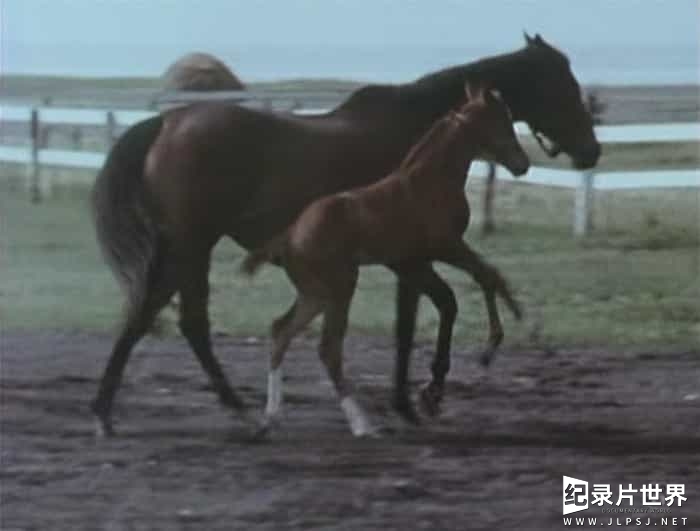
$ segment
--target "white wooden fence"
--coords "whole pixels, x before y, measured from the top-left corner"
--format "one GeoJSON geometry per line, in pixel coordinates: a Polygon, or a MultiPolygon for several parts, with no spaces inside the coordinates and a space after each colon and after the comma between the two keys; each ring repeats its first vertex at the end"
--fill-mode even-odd
{"type": "MultiPolygon", "coordinates": [[[[41,200],[40,169],[41,164],[98,169],[102,166],[105,154],[95,152],[47,149],[41,142],[42,124],[61,123],[93,125],[103,125],[107,147],[113,142],[119,128],[133,124],[163,109],[197,101],[233,101],[249,106],[307,114],[319,113],[335,106],[347,96],[347,91],[255,91],[222,92],[185,92],[162,94],[153,103],[151,110],[124,110],[66,107],[21,107],[3,106],[0,110],[0,120],[18,121],[29,120],[30,148],[0,146],[0,160],[29,164],[31,198],[36,201],[41,200]]],[[[602,182],[602,188],[624,187],[625,179],[624,172],[597,174],[593,171],[580,172],[533,167],[525,178],[529,182],[571,187],[576,187],[573,220],[574,235],[581,236],[587,234],[592,226],[592,205],[597,182],[602,182]],[[606,181],[623,183],[617,186],[606,186],[606,181]]],[[[595,129],[600,142],[673,142],[691,140],[700,141],[700,123],[600,126],[595,129]]],[[[663,185],[700,186],[700,170],[663,172],[663,185]]],[[[629,182],[638,182],[635,187],[654,186],[650,175],[639,180],[641,171],[629,174],[629,182]]],[[[473,169],[474,174],[485,174],[484,166],[477,164],[473,169]]],[[[519,123],[516,128],[521,135],[530,133],[519,123]]]]}

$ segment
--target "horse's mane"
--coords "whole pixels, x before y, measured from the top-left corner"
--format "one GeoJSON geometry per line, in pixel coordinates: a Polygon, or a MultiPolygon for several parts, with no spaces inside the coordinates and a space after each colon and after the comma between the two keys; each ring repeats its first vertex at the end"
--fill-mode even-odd
{"type": "Polygon", "coordinates": [[[463,89],[464,82],[469,79],[495,82],[497,77],[505,75],[517,78],[521,78],[534,70],[553,64],[568,65],[568,58],[560,51],[542,40],[537,43],[530,43],[515,51],[488,57],[472,62],[445,68],[422,76],[410,82],[401,84],[375,84],[367,85],[355,91],[335,111],[358,112],[363,111],[374,112],[384,110],[394,102],[407,102],[412,104],[425,94],[437,91],[458,96],[463,89]]]}
{"type": "Polygon", "coordinates": [[[513,57],[524,51],[523,50],[483,59],[470,63],[446,68],[424,75],[413,81],[402,84],[374,84],[365,86],[352,93],[345,101],[332,112],[344,112],[358,113],[369,112],[373,113],[386,111],[394,104],[409,104],[413,110],[418,110],[417,105],[421,105],[423,95],[435,92],[452,95],[449,99],[457,99],[463,92],[465,79],[486,77],[486,73],[494,70],[498,71],[501,64],[511,61],[513,57]]]}
{"type": "Polygon", "coordinates": [[[338,107],[338,110],[343,109],[345,110],[350,109],[356,110],[362,108],[368,110],[374,110],[377,106],[385,104],[387,100],[389,100],[396,94],[398,85],[384,84],[374,84],[364,86],[356,90],[349,96],[347,100],[338,107]]]}

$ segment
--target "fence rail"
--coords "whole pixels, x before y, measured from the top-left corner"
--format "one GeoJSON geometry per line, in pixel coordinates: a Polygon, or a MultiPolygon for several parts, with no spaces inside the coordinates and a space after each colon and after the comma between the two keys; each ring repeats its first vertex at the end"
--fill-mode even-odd
{"type": "MultiPolygon", "coordinates": [[[[159,94],[150,100],[146,107],[122,106],[119,98],[109,108],[105,106],[84,107],[72,105],[58,107],[44,100],[42,106],[16,106],[21,100],[14,99],[4,105],[0,117],[4,124],[27,124],[29,148],[0,146],[0,161],[6,161],[29,164],[31,198],[36,201],[41,200],[40,165],[50,165],[98,169],[102,165],[105,152],[48,149],[47,127],[70,126],[77,128],[88,125],[103,127],[104,147],[109,148],[121,129],[165,109],[198,101],[229,101],[248,106],[305,114],[321,113],[337,105],[348,95],[348,91],[336,90],[314,91],[285,91],[176,92],[159,94]]],[[[585,235],[592,226],[592,202],[596,187],[605,189],[626,187],[643,175],[660,177],[659,172],[617,172],[597,173],[534,167],[525,179],[529,182],[575,187],[574,230],[575,235],[585,235]]],[[[601,142],[661,142],[700,141],[700,123],[695,123],[598,126],[596,132],[601,142]]],[[[700,170],[663,172],[664,185],[700,186],[700,170]]],[[[476,164],[472,170],[475,175],[485,175],[485,165],[476,164]]],[[[523,135],[530,134],[522,124],[516,124],[516,130],[523,135]]]]}

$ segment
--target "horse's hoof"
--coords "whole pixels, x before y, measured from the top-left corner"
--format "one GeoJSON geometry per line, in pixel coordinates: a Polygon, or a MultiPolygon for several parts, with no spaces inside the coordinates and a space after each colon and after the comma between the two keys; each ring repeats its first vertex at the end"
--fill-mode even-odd
{"type": "Polygon", "coordinates": [[[255,427],[251,430],[250,441],[255,443],[262,442],[268,439],[270,433],[272,428],[269,423],[261,422],[255,427]]]}
{"type": "Polygon", "coordinates": [[[437,417],[440,413],[440,404],[443,398],[441,390],[430,384],[423,387],[420,393],[421,404],[428,415],[432,417],[437,417]]]}
{"type": "Polygon", "coordinates": [[[417,412],[411,400],[406,398],[407,399],[398,399],[394,401],[393,405],[394,409],[403,420],[413,425],[419,425],[421,422],[420,417],[417,412]]]}
{"type": "Polygon", "coordinates": [[[483,352],[482,353],[479,358],[479,362],[482,367],[486,369],[489,367],[492,361],[494,352],[490,349],[488,349],[483,352]]]}
{"type": "Polygon", "coordinates": [[[95,416],[94,421],[94,425],[95,435],[97,439],[101,439],[113,437],[116,435],[112,424],[111,420],[97,416],[95,416]]]}

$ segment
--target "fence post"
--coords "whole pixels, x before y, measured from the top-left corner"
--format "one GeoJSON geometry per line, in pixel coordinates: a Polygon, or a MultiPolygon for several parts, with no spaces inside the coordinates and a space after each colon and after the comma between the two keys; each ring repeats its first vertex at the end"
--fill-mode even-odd
{"type": "Polygon", "coordinates": [[[594,180],[594,171],[586,171],[580,173],[580,181],[575,193],[574,216],[574,232],[575,236],[583,237],[590,233],[593,228],[593,218],[594,180]]]}
{"type": "Polygon", "coordinates": [[[106,114],[106,131],[105,133],[106,147],[108,151],[111,148],[115,140],[116,136],[116,119],[113,111],[109,110],[106,114]]]}
{"type": "Polygon", "coordinates": [[[31,113],[30,127],[31,143],[30,198],[32,202],[37,203],[41,201],[40,173],[39,152],[41,139],[40,138],[40,131],[39,112],[37,108],[32,108],[31,113]]]}

